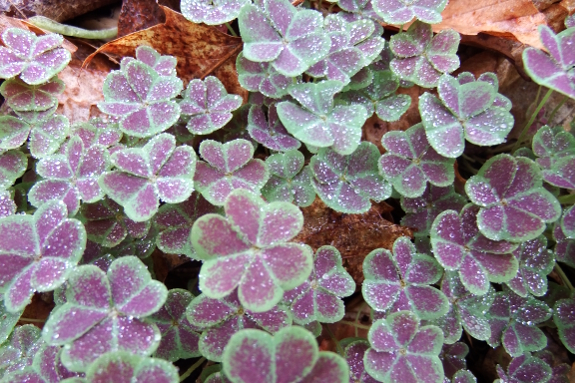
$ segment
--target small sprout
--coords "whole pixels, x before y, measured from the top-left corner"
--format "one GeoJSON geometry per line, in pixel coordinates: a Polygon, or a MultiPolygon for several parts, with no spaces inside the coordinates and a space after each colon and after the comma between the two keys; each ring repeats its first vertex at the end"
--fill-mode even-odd
{"type": "Polygon", "coordinates": [[[182,81],[174,76],[165,76],[141,61],[133,59],[123,63],[120,70],[111,72],[106,78],[103,89],[104,97],[104,102],[98,103],[98,107],[105,113],[119,118],[119,126],[121,131],[128,135],[135,137],[150,137],[164,131],[173,125],[180,116],[180,107],[173,99],[181,93],[183,86],[182,81]]]}
{"type": "Polygon", "coordinates": [[[312,204],[315,198],[315,191],[312,185],[312,175],[309,167],[304,167],[305,158],[303,154],[295,149],[284,153],[273,154],[266,159],[266,163],[270,171],[271,175],[270,179],[262,189],[262,195],[270,202],[277,201],[281,201],[293,203],[301,207],[306,207],[312,204]]]}
{"type": "Polygon", "coordinates": [[[458,271],[463,286],[472,293],[478,295],[483,295],[487,293],[490,287],[490,281],[499,283],[511,280],[516,276],[518,269],[518,262],[512,252],[516,249],[517,245],[506,241],[493,241],[483,236],[479,231],[476,224],[479,208],[469,204],[463,208],[459,215],[456,211],[448,210],[438,215],[434,221],[430,233],[433,253],[440,264],[447,270],[458,271]]]}
{"type": "Polygon", "coordinates": [[[200,288],[203,293],[214,299],[222,298],[230,294],[238,287],[239,301],[248,311],[261,312],[269,310],[281,300],[284,291],[297,287],[307,279],[312,271],[313,254],[310,246],[288,242],[300,232],[303,226],[303,216],[299,208],[294,205],[284,202],[265,203],[261,198],[245,190],[232,191],[226,200],[224,207],[226,218],[215,214],[207,214],[196,220],[191,231],[192,243],[198,259],[205,260],[200,271],[200,288]]]}
{"type": "Polygon", "coordinates": [[[466,205],[467,201],[465,197],[455,192],[454,186],[442,187],[438,187],[428,184],[422,196],[414,198],[408,198],[402,195],[400,200],[402,209],[407,213],[401,220],[401,225],[416,229],[415,236],[420,237],[429,235],[431,226],[437,215],[447,210],[452,210],[459,211],[466,205]]]}
{"type": "Polygon", "coordinates": [[[156,313],[151,315],[148,320],[156,324],[160,331],[162,339],[153,356],[173,362],[180,359],[187,359],[200,356],[200,352],[198,348],[200,333],[199,329],[189,321],[186,315],[186,310],[193,298],[192,294],[189,291],[181,289],[173,289],[168,291],[166,302],[156,313]]]}
{"type": "Polygon", "coordinates": [[[541,25],[539,28],[540,39],[549,54],[535,48],[529,47],[525,49],[522,55],[525,69],[534,82],[563,94],[571,98],[575,98],[575,80],[573,77],[573,67],[575,60],[572,54],[572,49],[571,45],[575,43],[575,28],[569,28],[556,35],[553,30],[545,25],[541,25]]]}
{"type": "Polygon", "coordinates": [[[280,74],[269,62],[253,62],[244,57],[243,53],[239,53],[236,62],[236,69],[238,73],[238,81],[242,87],[251,92],[259,92],[267,97],[276,98],[280,98],[286,95],[288,89],[293,83],[293,77],[280,74]]]}
{"type": "Polygon", "coordinates": [[[0,190],[4,190],[12,186],[16,180],[24,174],[27,168],[28,160],[25,154],[18,150],[11,150],[0,154],[0,190]]]}
{"type": "Polygon", "coordinates": [[[418,317],[409,311],[400,311],[390,315],[385,319],[380,319],[373,323],[368,334],[368,339],[372,347],[366,351],[364,358],[364,364],[367,372],[378,381],[385,383],[406,383],[410,382],[443,383],[444,375],[441,361],[438,356],[440,354],[443,342],[443,333],[437,326],[421,326],[418,317]]]}
{"type": "Polygon", "coordinates": [[[417,253],[415,247],[407,237],[400,237],[393,243],[393,253],[385,249],[377,249],[368,254],[363,263],[363,268],[365,279],[362,286],[362,294],[367,303],[375,310],[380,311],[395,312],[403,310],[409,310],[422,319],[436,319],[446,314],[449,307],[448,299],[441,291],[430,285],[439,281],[443,270],[434,258],[428,255],[417,253]]]}
{"type": "Polygon", "coordinates": [[[83,143],[86,148],[96,144],[102,145],[106,147],[111,147],[117,145],[122,138],[122,134],[119,130],[118,123],[108,123],[99,118],[93,118],[87,122],[80,122],[75,124],[71,127],[72,132],[71,136],[77,136],[81,138],[83,143]]]}
{"type": "Polygon", "coordinates": [[[212,205],[198,193],[193,193],[190,198],[179,204],[165,204],[161,206],[154,218],[154,223],[159,232],[156,239],[156,243],[159,249],[165,253],[172,254],[182,254],[194,259],[196,258],[192,245],[190,237],[190,231],[193,224],[197,218],[205,214],[217,212],[217,208],[212,205]]]}
{"type": "Polygon", "coordinates": [[[62,47],[63,37],[57,34],[48,34],[41,36],[36,36],[33,32],[18,28],[8,28],[2,34],[2,40],[5,46],[0,48],[0,78],[8,79],[20,75],[21,80],[30,85],[38,85],[44,83],[61,71],[67,66],[71,59],[71,53],[62,47]]]}
{"type": "Polygon", "coordinates": [[[281,381],[303,383],[349,383],[349,369],[344,359],[339,355],[329,352],[319,352],[315,338],[310,332],[300,327],[292,326],[281,330],[273,336],[260,330],[250,329],[244,329],[233,335],[224,351],[223,358],[223,370],[232,383],[275,382],[281,381]]]}
{"type": "MultiPolygon", "coordinates": [[[[117,258],[135,254],[141,259],[146,259],[153,253],[156,248],[156,234],[157,232],[153,226],[152,227],[145,237],[139,239],[131,237],[126,237],[120,244],[113,248],[108,250],[111,255],[117,258]]],[[[147,266],[151,267],[154,265],[152,264],[147,266]]]]}
{"type": "Polygon", "coordinates": [[[285,152],[285,151],[298,149],[301,145],[299,141],[291,136],[287,131],[279,119],[277,114],[276,105],[272,103],[268,108],[268,115],[267,120],[262,107],[255,105],[251,106],[249,111],[247,129],[251,138],[271,150],[285,152]]]}
{"type": "Polygon", "coordinates": [[[193,134],[204,135],[212,133],[227,124],[233,117],[232,112],[237,109],[242,105],[242,100],[241,96],[228,94],[225,88],[219,79],[213,76],[209,76],[203,80],[195,79],[189,83],[184,93],[182,102],[180,102],[181,114],[189,118],[186,128],[193,134]]]}
{"type": "Polygon", "coordinates": [[[500,378],[494,381],[494,383],[548,383],[552,375],[552,370],[550,366],[542,360],[529,354],[525,354],[512,359],[507,369],[507,373],[499,364],[496,368],[497,373],[500,378]]]}
{"type": "Polygon", "coordinates": [[[504,283],[517,294],[526,298],[529,294],[536,296],[543,296],[547,291],[547,275],[553,270],[554,264],[554,255],[552,251],[547,249],[547,240],[545,236],[541,236],[532,240],[522,242],[514,252],[514,254],[519,263],[519,269],[517,275],[512,279],[504,283]]]}
{"type": "Polygon", "coordinates": [[[422,124],[417,124],[405,131],[391,131],[386,133],[381,140],[382,145],[387,151],[379,160],[380,173],[387,179],[402,196],[412,198],[422,196],[425,191],[428,182],[438,187],[447,187],[454,183],[454,160],[443,157],[436,152],[429,144],[425,135],[425,130],[422,124]]]}
{"type": "Polygon", "coordinates": [[[283,101],[277,105],[277,112],[281,121],[289,133],[306,144],[320,148],[332,147],[335,151],[343,155],[347,155],[353,153],[360,143],[362,126],[368,117],[368,113],[364,106],[358,104],[333,106],[333,96],[342,90],[343,84],[338,81],[323,81],[319,83],[306,83],[293,86],[289,91],[290,95],[298,101],[302,107],[291,101],[283,101]]]}
{"type": "Polygon", "coordinates": [[[469,347],[465,343],[461,342],[457,342],[452,344],[444,344],[441,353],[439,357],[442,361],[445,377],[451,380],[458,371],[466,368],[467,364],[465,359],[469,352],[469,347]]]}
{"type": "Polygon", "coordinates": [[[437,86],[441,74],[450,73],[459,68],[460,60],[456,53],[460,42],[460,34],[451,29],[444,30],[433,37],[432,26],[416,20],[409,28],[407,32],[393,35],[390,41],[391,50],[396,57],[390,63],[392,71],[403,80],[409,81],[426,88],[432,88],[437,86]]]}
{"type": "Polygon", "coordinates": [[[348,105],[354,104],[352,103],[363,105],[366,109],[369,115],[376,113],[378,117],[384,121],[390,122],[399,120],[411,105],[411,99],[408,95],[395,93],[399,86],[399,79],[390,70],[371,70],[373,78],[371,84],[359,90],[351,91],[343,93],[336,99],[348,105]]]}
{"type": "MultiPolygon", "coordinates": [[[[142,45],[138,47],[137,46],[135,54],[137,60],[151,67],[161,76],[176,76],[177,74],[176,68],[177,64],[177,60],[175,57],[168,55],[162,55],[149,46],[142,45]]],[[[121,63],[123,66],[134,59],[131,57],[124,57],[121,63]]]]}
{"type": "Polygon", "coordinates": [[[323,323],[335,323],[344,318],[344,304],[341,298],[353,295],[356,286],[353,279],[343,267],[340,252],[333,246],[322,246],[315,252],[313,270],[308,280],[295,289],[288,291],[284,294],[284,301],[289,302],[291,311],[295,321],[300,324],[307,324],[316,320],[323,323]]]}
{"type": "Polygon", "coordinates": [[[254,312],[244,309],[238,299],[237,293],[233,292],[230,296],[220,299],[212,299],[202,294],[192,300],[187,309],[187,319],[196,326],[201,334],[199,340],[199,351],[205,357],[213,361],[221,362],[224,348],[233,334],[245,328],[257,328],[270,333],[274,333],[285,327],[290,326],[293,318],[284,310],[276,306],[265,312],[254,312]]]}
{"type": "MultiPolygon", "coordinates": [[[[364,362],[364,356],[366,352],[370,347],[369,341],[361,339],[362,340],[354,340],[345,346],[343,358],[345,358],[350,370],[350,382],[357,383],[376,383],[378,382],[365,371],[364,362]]],[[[345,342],[345,340],[340,342],[340,344],[345,342]]]]}
{"type": "Polygon", "coordinates": [[[41,159],[36,166],[36,173],[45,179],[35,183],[28,193],[29,202],[37,208],[48,201],[61,200],[66,204],[70,215],[75,215],[79,208],[81,201],[88,203],[93,203],[103,198],[104,194],[98,184],[98,177],[108,169],[108,153],[105,147],[100,145],[92,145],[89,149],[85,147],[81,138],[74,136],[68,142],[62,154],[52,154],[41,159]]]}
{"type": "Polygon", "coordinates": [[[182,0],[180,7],[185,18],[195,23],[204,23],[208,25],[218,25],[227,23],[237,18],[243,6],[247,4],[249,0],[218,0],[214,1],[200,0],[182,0]]]}
{"type": "Polygon", "coordinates": [[[126,256],[113,261],[106,274],[96,266],[88,265],[80,266],[69,279],[66,291],[66,302],[57,311],[53,311],[43,327],[43,338],[49,345],[63,345],[62,360],[63,364],[72,371],[85,371],[96,358],[110,351],[126,351],[143,356],[149,355],[156,350],[160,342],[160,333],[157,326],[142,320],[160,309],[167,299],[167,290],[164,284],[152,279],[146,267],[137,257],[126,256]]]}
{"type": "Polygon", "coordinates": [[[367,212],[371,206],[370,199],[379,202],[388,198],[391,194],[391,185],[382,178],[377,169],[377,161],[380,155],[376,145],[363,141],[351,155],[341,155],[330,149],[321,149],[318,154],[312,157],[309,166],[315,178],[313,184],[318,195],[327,206],[339,212],[359,214],[367,212]]]}
{"type": "Polygon", "coordinates": [[[552,314],[552,309],[548,307],[545,303],[530,296],[523,298],[509,290],[504,290],[495,294],[495,299],[487,315],[491,328],[491,336],[487,341],[490,346],[495,347],[502,344],[505,349],[511,356],[516,357],[526,353],[543,349],[547,344],[547,337],[537,325],[551,318],[552,314]]]}
{"type": "Polygon", "coordinates": [[[63,202],[51,202],[43,205],[32,215],[16,215],[0,218],[0,258],[3,264],[10,266],[1,269],[0,278],[0,284],[4,293],[4,303],[8,312],[16,312],[22,310],[31,300],[32,295],[36,291],[44,292],[53,290],[65,282],[82,256],[86,243],[86,233],[81,223],[75,219],[68,219],[68,212],[63,202]]]}
{"type": "Polygon", "coordinates": [[[159,200],[173,204],[182,202],[189,198],[194,189],[193,181],[196,165],[197,157],[193,148],[184,145],[176,147],[175,139],[171,134],[163,133],[152,138],[147,144],[140,148],[121,149],[112,154],[111,161],[117,170],[103,173],[99,179],[99,185],[109,198],[122,205],[127,216],[134,221],[141,222],[148,220],[156,214],[159,206],[159,200]]]}
{"type": "Polygon", "coordinates": [[[287,0],[262,0],[264,10],[256,5],[248,4],[241,9],[238,19],[239,28],[244,43],[243,54],[248,60],[256,62],[269,62],[279,73],[289,77],[294,77],[300,75],[328,54],[330,46],[330,39],[322,29],[323,19],[321,13],[314,10],[296,8],[287,0]]]}
{"type": "Polygon", "coordinates": [[[65,86],[63,82],[56,77],[54,77],[47,82],[39,85],[29,85],[22,81],[16,78],[4,81],[0,87],[0,93],[5,99],[7,104],[12,110],[24,112],[37,111],[39,112],[49,110],[58,104],[57,97],[64,92],[65,86]]]}
{"type": "Polygon", "coordinates": [[[470,73],[464,72],[456,78],[444,74],[440,77],[437,88],[439,99],[430,93],[426,93],[421,96],[419,102],[419,109],[429,142],[438,153],[446,157],[455,158],[463,153],[465,140],[477,145],[484,146],[494,145],[502,143],[512,128],[514,121],[513,117],[509,112],[511,105],[509,101],[498,93],[498,84],[496,78],[487,74],[483,74],[475,81],[470,73]]]}
{"type": "Polygon", "coordinates": [[[389,24],[402,25],[411,21],[414,17],[423,22],[431,24],[435,24],[442,21],[441,13],[447,4],[449,0],[372,0],[374,9],[377,14],[383,18],[385,22],[389,24]]]}
{"type": "Polygon", "coordinates": [[[507,154],[501,154],[491,158],[482,166],[477,175],[470,178],[465,186],[465,190],[471,201],[480,207],[477,217],[477,225],[482,234],[493,240],[506,240],[516,242],[520,242],[536,238],[544,232],[547,223],[551,223],[559,219],[561,212],[561,206],[555,197],[542,187],[542,177],[538,166],[532,161],[523,157],[515,158],[507,154]]]}
{"type": "Polygon", "coordinates": [[[112,248],[118,246],[128,235],[132,238],[142,238],[146,236],[150,228],[150,221],[136,222],[126,217],[121,206],[107,198],[105,198],[93,204],[82,204],[80,211],[81,219],[84,224],[87,233],[88,239],[97,243],[105,247],[112,248]]]}
{"type": "Polygon", "coordinates": [[[575,352],[575,323],[573,320],[573,313],[575,310],[575,299],[572,298],[568,299],[562,299],[557,301],[554,308],[554,313],[553,320],[558,330],[559,336],[564,346],[571,352],[575,352]]]}

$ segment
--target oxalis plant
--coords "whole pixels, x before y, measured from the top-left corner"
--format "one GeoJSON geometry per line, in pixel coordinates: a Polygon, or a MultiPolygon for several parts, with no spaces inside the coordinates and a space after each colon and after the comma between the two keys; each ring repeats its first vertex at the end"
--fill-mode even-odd
{"type": "Polygon", "coordinates": [[[575,263],[575,136],[559,126],[544,126],[534,132],[529,128],[553,92],[575,99],[575,18],[568,18],[559,34],[544,25],[539,31],[546,52],[528,47],[523,54],[525,70],[537,84],[549,89],[515,142],[504,144],[514,124],[510,100],[500,93],[496,74],[457,73],[460,35],[451,29],[434,34],[431,23],[438,23],[448,0],[344,0],[294,5],[287,0],[182,0],[181,9],[190,22],[225,26],[244,41],[235,63],[239,82],[250,97],[234,94],[214,75],[184,83],[178,76],[176,59],[144,45],[136,49],[134,57],[124,57],[104,81],[100,117],[72,124],[56,110],[66,84],[57,77],[72,59],[60,36],[7,27],[1,35],[0,60],[1,95],[0,142],[0,382],[24,382],[285,383],[468,383],[489,381],[468,355],[475,349],[495,349],[497,364],[491,376],[501,383],[566,383],[569,367],[554,355],[560,341],[573,361],[575,350],[575,297],[570,279],[575,263]],[[392,214],[411,236],[401,236],[388,246],[352,256],[364,261],[359,273],[349,273],[347,249],[307,239],[314,230],[307,218],[326,208],[332,220],[384,212],[383,201],[396,208],[392,214]],[[370,117],[389,122],[400,120],[409,108],[419,110],[421,121],[401,131],[386,132],[378,143],[362,139],[362,128],[370,117]],[[188,271],[166,277],[160,260],[178,259],[188,271]],[[52,310],[45,320],[34,317],[34,306],[40,300],[52,310]],[[403,26],[407,26],[385,41],[382,25],[403,26]],[[419,98],[409,97],[403,89],[416,85],[425,89],[419,98]],[[470,147],[477,161],[467,161],[470,147]]]}

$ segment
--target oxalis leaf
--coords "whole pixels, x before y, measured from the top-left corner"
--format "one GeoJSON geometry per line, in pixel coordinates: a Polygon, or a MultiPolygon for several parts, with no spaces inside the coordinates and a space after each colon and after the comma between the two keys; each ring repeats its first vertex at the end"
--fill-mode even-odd
{"type": "Polygon", "coordinates": [[[276,151],[285,151],[297,149],[301,146],[300,142],[289,134],[279,119],[277,113],[276,104],[273,103],[268,106],[267,119],[262,106],[252,105],[249,111],[247,129],[250,137],[267,148],[276,151]]]}
{"type": "Polygon", "coordinates": [[[167,76],[160,73],[150,66],[139,60],[128,59],[121,66],[121,70],[111,72],[106,78],[103,89],[104,97],[104,102],[100,102],[98,106],[104,113],[120,118],[119,127],[125,134],[136,137],[150,137],[166,130],[176,122],[180,115],[180,107],[173,99],[181,93],[183,86],[182,81],[174,75],[167,76]]]}
{"type": "Polygon", "coordinates": [[[465,343],[461,342],[457,342],[453,344],[444,344],[441,354],[439,356],[442,361],[445,377],[451,379],[458,371],[466,368],[467,366],[466,359],[465,359],[469,352],[469,347],[465,343]]]}
{"type": "MultiPolygon", "coordinates": [[[[337,5],[343,10],[348,12],[354,16],[361,16],[359,17],[370,19],[378,23],[384,23],[383,18],[376,13],[373,8],[372,0],[340,0],[337,5]]],[[[342,12],[341,13],[345,17],[349,15],[342,12]]]]}
{"type": "Polygon", "coordinates": [[[575,64],[575,55],[571,46],[575,41],[575,28],[569,28],[556,35],[552,29],[542,24],[539,28],[540,39],[547,50],[549,54],[535,48],[529,47],[523,52],[522,56],[526,71],[536,84],[542,85],[568,96],[575,99],[575,77],[573,71],[573,67],[575,64]]]}
{"type": "Polygon", "coordinates": [[[254,151],[254,147],[249,141],[242,139],[236,139],[222,144],[212,140],[204,140],[200,145],[199,152],[204,161],[198,161],[197,170],[195,177],[195,187],[207,201],[216,206],[222,206],[231,192],[237,189],[244,189],[258,194],[269,178],[269,171],[264,161],[252,158],[254,151]]]}
{"type": "Polygon", "coordinates": [[[405,33],[393,35],[390,40],[390,46],[392,53],[396,56],[390,63],[391,70],[403,80],[409,81],[423,87],[430,88],[437,87],[441,74],[450,73],[459,67],[460,61],[456,53],[459,45],[460,38],[459,33],[450,29],[444,30],[433,37],[432,26],[416,20],[405,33]]]}
{"type": "Polygon", "coordinates": [[[23,175],[27,168],[28,160],[25,154],[18,150],[11,150],[0,154],[0,190],[4,190],[12,186],[16,180],[23,175]]]}
{"type": "Polygon", "coordinates": [[[573,319],[573,313],[575,310],[575,299],[571,298],[572,299],[562,299],[557,301],[554,308],[553,320],[557,327],[560,339],[565,347],[572,353],[575,349],[575,327],[573,319]]]}
{"type": "Polygon", "coordinates": [[[421,326],[418,318],[415,314],[408,311],[400,311],[390,315],[385,319],[381,319],[374,322],[369,331],[368,338],[371,346],[364,355],[364,364],[366,371],[380,382],[389,383],[406,383],[411,382],[434,383],[443,383],[444,375],[441,361],[438,356],[441,351],[443,340],[442,330],[435,326],[421,326]]]}
{"type": "Polygon", "coordinates": [[[41,348],[44,343],[41,337],[41,330],[37,327],[28,323],[27,325],[17,326],[10,335],[7,341],[0,346],[0,376],[4,376],[13,372],[17,372],[26,368],[32,366],[35,354],[41,348]]]}
{"type": "Polygon", "coordinates": [[[370,209],[371,205],[370,199],[377,202],[387,199],[391,194],[391,185],[380,176],[377,167],[377,161],[379,157],[379,151],[373,143],[363,141],[351,155],[341,155],[330,149],[321,149],[318,154],[312,157],[309,166],[314,176],[313,184],[318,195],[326,205],[337,211],[348,213],[365,213],[370,209]]]}
{"type": "Polygon", "coordinates": [[[61,202],[51,202],[43,205],[32,215],[16,215],[0,218],[1,235],[0,246],[0,258],[7,267],[2,268],[0,275],[0,289],[4,294],[4,303],[8,311],[13,312],[19,311],[27,305],[35,291],[50,291],[63,284],[68,278],[72,270],[82,256],[86,243],[86,233],[81,223],[75,219],[67,219],[68,213],[65,205],[61,202]]]}
{"type": "Polygon", "coordinates": [[[303,217],[301,211],[294,205],[284,202],[265,203],[261,198],[245,190],[232,191],[226,200],[224,207],[226,218],[215,214],[207,214],[196,220],[191,231],[192,242],[197,258],[204,260],[200,273],[200,290],[209,297],[216,299],[228,296],[237,286],[239,299],[243,307],[250,311],[259,312],[267,311],[280,301],[284,291],[297,287],[307,279],[312,270],[312,250],[306,245],[287,242],[300,232],[303,225],[303,217]]]}
{"type": "Polygon", "coordinates": [[[211,360],[221,362],[224,348],[234,334],[245,328],[254,328],[263,330],[269,333],[274,333],[292,324],[292,318],[289,312],[277,305],[264,312],[253,312],[244,308],[239,301],[236,290],[229,295],[220,299],[214,299],[202,294],[193,299],[187,308],[187,315],[188,321],[196,326],[201,333],[199,340],[199,351],[205,357],[211,360]]]}
{"type": "Polygon", "coordinates": [[[183,0],[180,6],[183,15],[189,20],[195,23],[204,23],[208,25],[220,25],[231,21],[238,17],[240,11],[243,6],[249,2],[246,0],[219,0],[215,1],[195,0],[183,0]]]}
{"type": "Polygon", "coordinates": [[[242,104],[242,98],[238,95],[229,95],[221,82],[217,77],[209,76],[202,80],[196,79],[191,81],[184,92],[183,99],[180,103],[181,113],[190,119],[186,126],[189,131],[194,134],[205,135],[213,132],[221,128],[229,122],[232,118],[232,111],[238,109],[242,104]]]}
{"type": "Polygon", "coordinates": [[[494,383],[546,383],[550,381],[552,374],[552,370],[550,366],[542,360],[529,354],[525,354],[514,358],[510,362],[506,372],[499,364],[496,368],[497,373],[500,378],[494,381],[494,383]]]}
{"type": "Polygon", "coordinates": [[[63,345],[62,361],[66,367],[73,371],[86,371],[94,359],[109,351],[127,351],[140,356],[149,355],[157,349],[160,341],[160,333],[157,326],[143,321],[142,319],[158,311],[166,301],[167,290],[163,283],[151,279],[150,273],[142,262],[134,256],[126,256],[113,261],[106,274],[96,266],[88,265],[78,267],[69,280],[66,291],[66,302],[57,311],[53,311],[44,326],[42,336],[47,343],[53,345],[63,345]]]}
{"type": "Polygon", "coordinates": [[[240,53],[236,60],[236,67],[238,74],[238,80],[242,87],[251,92],[259,92],[267,97],[280,98],[286,95],[290,85],[299,82],[300,78],[299,76],[294,77],[281,74],[268,62],[257,62],[251,61],[244,57],[243,53],[240,53]]]}
{"type": "Polygon", "coordinates": [[[30,85],[38,85],[47,81],[67,66],[71,59],[71,53],[62,47],[63,37],[57,34],[48,34],[41,36],[37,36],[33,33],[24,29],[14,28],[7,28],[2,34],[2,40],[5,46],[0,48],[0,78],[8,79],[19,75],[21,80],[30,85]]]}
{"type": "Polygon", "coordinates": [[[477,295],[484,295],[489,291],[490,281],[499,283],[511,280],[516,276],[518,268],[518,262],[512,252],[516,249],[517,245],[506,241],[494,241],[487,238],[479,232],[476,224],[479,208],[468,204],[458,213],[452,210],[448,210],[438,215],[434,221],[430,231],[431,243],[435,257],[440,264],[447,270],[458,271],[462,283],[467,290],[477,295]]]}
{"type": "Polygon", "coordinates": [[[536,238],[545,230],[546,224],[556,221],[561,216],[561,208],[556,198],[549,192],[543,188],[541,173],[538,166],[532,161],[523,157],[515,158],[505,153],[491,158],[482,166],[477,175],[470,178],[465,186],[466,192],[472,202],[480,207],[477,219],[477,225],[482,234],[493,240],[507,240],[515,242],[520,242],[536,238]]]}
{"type": "Polygon", "coordinates": [[[238,19],[239,28],[244,44],[243,54],[248,60],[256,62],[269,62],[281,74],[291,77],[300,75],[328,54],[330,47],[330,39],[322,30],[323,19],[320,12],[312,10],[295,8],[288,0],[262,0],[263,9],[249,3],[241,9],[238,19]]]}
{"type": "Polygon", "coordinates": [[[73,136],[77,136],[81,138],[83,143],[86,148],[96,144],[102,145],[106,147],[112,147],[119,143],[122,138],[122,134],[119,130],[118,123],[106,122],[100,118],[93,118],[86,122],[81,122],[74,124],[71,128],[73,136]]]}
{"type": "Polygon", "coordinates": [[[311,205],[315,198],[315,191],[312,184],[312,174],[309,167],[304,167],[305,159],[304,155],[295,149],[284,153],[273,154],[266,159],[266,163],[270,171],[271,175],[270,179],[262,189],[262,195],[270,202],[277,201],[281,201],[293,203],[301,207],[305,207],[311,205]]]}
{"type": "Polygon", "coordinates": [[[425,135],[425,130],[422,124],[417,124],[405,131],[392,131],[385,134],[382,138],[382,145],[387,151],[379,160],[380,173],[387,179],[402,196],[412,198],[421,196],[425,191],[428,182],[436,186],[446,187],[452,184],[454,180],[454,160],[443,157],[436,152],[429,144],[425,135]]]}
{"type": "Polygon", "coordinates": [[[409,310],[422,319],[435,319],[447,313],[449,306],[447,298],[441,291],[429,285],[438,282],[441,277],[442,269],[435,259],[428,255],[417,253],[415,247],[407,237],[400,237],[393,243],[393,254],[385,249],[377,249],[368,254],[363,263],[363,267],[365,279],[362,286],[362,294],[367,303],[375,310],[380,311],[395,312],[405,310],[409,310]]]}
{"type": "Polygon", "coordinates": [[[544,126],[534,135],[532,144],[533,152],[538,158],[535,160],[541,168],[543,180],[554,186],[569,189],[575,189],[575,180],[569,169],[574,165],[575,157],[575,138],[571,132],[567,132],[560,126],[553,128],[548,126],[544,126]]]}
{"type": "Polygon", "coordinates": [[[366,340],[361,339],[357,340],[353,338],[348,338],[339,342],[344,347],[344,358],[345,358],[350,370],[350,382],[367,383],[374,383],[378,382],[365,371],[364,362],[364,357],[365,353],[370,347],[370,343],[366,340]]]}
{"type": "Polygon", "coordinates": [[[344,359],[339,355],[329,352],[318,352],[316,340],[310,332],[300,327],[291,326],[281,330],[273,336],[260,330],[248,329],[241,330],[233,336],[224,350],[223,359],[223,370],[232,383],[268,382],[273,383],[281,382],[292,383],[345,383],[349,382],[349,369],[344,359]]]}
{"type": "Polygon", "coordinates": [[[11,109],[15,111],[26,112],[36,111],[38,112],[45,111],[56,106],[58,102],[57,97],[64,91],[65,87],[64,83],[56,77],[54,77],[46,82],[38,85],[29,85],[22,81],[16,78],[4,81],[0,87],[0,93],[5,98],[6,102],[11,109]]]}
{"type": "Polygon", "coordinates": [[[135,222],[142,222],[148,220],[156,214],[159,206],[159,200],[169,203],[180,203],[189,198],[194,189],[193,177],[195,172],[197,157],[193,148],[184,145],[176,147],[175,139],[171,134],[164,133],[156,136],[141,148],[120,149],[112,154],[111,161],[117,170],[103,173],[99,179],[99,185],[107,196],[122,206],[127,216],[135,222]]]}
{"type": "Polygon", "coordinates": [[[378,15],[383,18],[386,23],[400,25],[404,24],[410,21],[415,17],[417,19],[427,23],[434,24],[438,23],[442,21],[441,13],[447,4],[448,0],[373,0],[373,8],[378,15]]]}
{"type": "Polygon", "coordinates": [[[314,255],[314,264],[312,272],[308,280],[295,289],[288,291],[284,295],[284,301],[290,304],[290,309],[296,323],[307,324],[315,320],[325,323],[335,323],[344,318],[344,304],[341,298],[351,295],[355,290],[355,282],[342,265],[341,255],[335,247],[329,246],[321,246],[314,255]]]}
{"type": "Polygon", "coordinates": [[[287,101],[280,102],[277,106],[277,112],[281,121],[289,133],[306,144],[321,148],[331,147],[337,152],[343,155],[351,154],[359,146],[361,135],[361,128],[368,117],[365,107],[358,104],[348,105],[333,105],[333,96],[342,90],[343,84],[338,81],[324,81],[320,83],[306,83],[293,86],[288,92],[303,106],[299,106],[293,102],[287,101]]]}
{"type": "Polygon", "coordinates": [[[472,75],[466,72],[460,74],[457,79],[447,75],[442,75],[439,80],[437,88],[439,95],[439,99],[430,93],[426,93],[421,96],[419,102],[419,109],[429,142],[438,153],[446,157],[455,158],[462,154],[465,140],[477,145],[484,146],[494,145],[502,143],[512,128],[514,121],[513,117],[509,112],[511,105],[508,99],[497,93],[498,85],[496,78],[488,74],[483,74],[475,81],[472,75]]]}

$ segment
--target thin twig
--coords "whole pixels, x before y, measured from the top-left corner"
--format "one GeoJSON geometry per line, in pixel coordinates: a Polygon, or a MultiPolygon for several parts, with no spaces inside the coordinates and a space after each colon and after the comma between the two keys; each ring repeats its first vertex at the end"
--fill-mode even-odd
{"type": "Polygon", "coordinates": [[[338,353],[342,356],[344,355],[344,351],[340,344],[338,340],[335,336],[334,334],[329,327],[329,325],[325,325],[325,327],[328,333],[334,342],[338,351],[338,353]]]}

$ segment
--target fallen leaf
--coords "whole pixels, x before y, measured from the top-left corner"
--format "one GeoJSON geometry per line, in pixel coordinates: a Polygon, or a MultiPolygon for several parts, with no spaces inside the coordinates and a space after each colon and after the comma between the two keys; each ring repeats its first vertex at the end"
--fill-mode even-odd
{"type": "Polygon", "coordinates": [[[240,86],[235,69],[235,60],[242,47],[242,42],[241,38],[228,35],[219,31],[214,27],[193,23],[184,18],[183,15],[163,6],[159,6],[164,10],[166,18],[165,23],[156,25],[150,28],[136,32],[110,42],[104,45],[86,59],[84,65],[88,65],[93,57],[98,53],[104,53],[121,57],[134,56],[136,48],[141,45],[147,45],[152,47],[162,54],[175,56],[178,60],[177,71],[179,77],[186,83],[195,78],[203,78],[209,75],[214,75],[221,80],[229,93],[239,94],[247,101],[247,91],[240,86]]]}
{"type": "Polygon", "coordinates": [[[118,22],[118,38],[137,31],[145,29],[165,22],[165,15],[155,0],[123,0],[118,22]]]}

